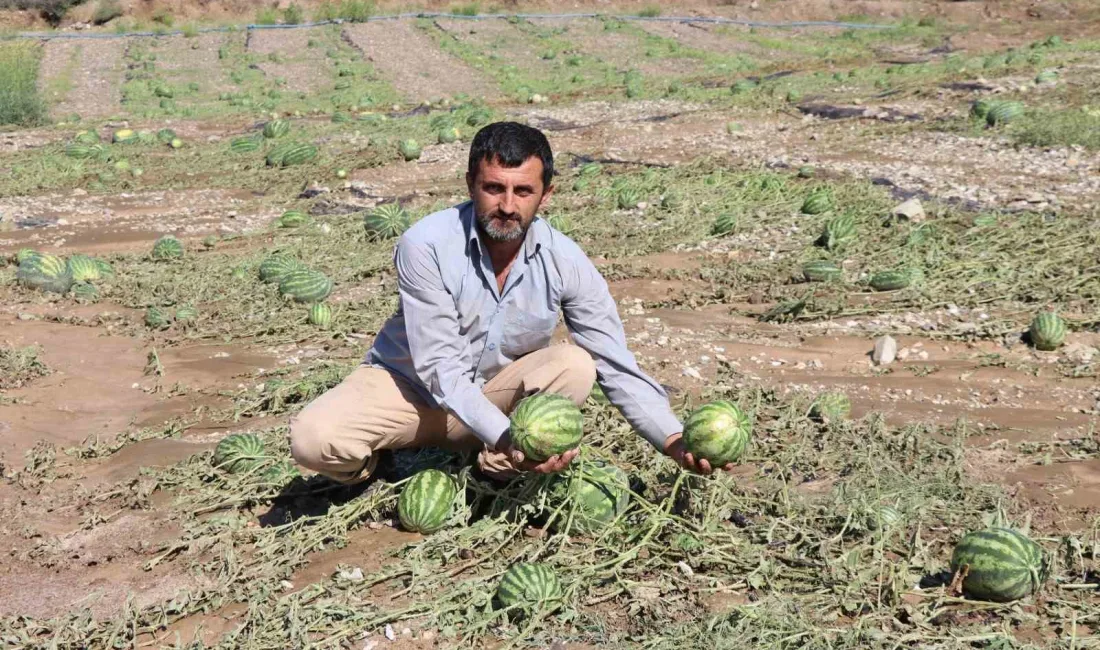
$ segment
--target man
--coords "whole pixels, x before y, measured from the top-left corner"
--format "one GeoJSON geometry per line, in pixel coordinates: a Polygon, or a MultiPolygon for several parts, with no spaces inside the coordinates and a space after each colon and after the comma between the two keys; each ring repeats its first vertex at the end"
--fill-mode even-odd
{"type": "Polygon", "coordinates": [[[296,462],[342,483],[366,480],[376,468],[379,450],[418,447],[478,450],[478,465],[489,477],[504,478],[521,471],[556,472],[565,468],[577,453],[576,449],[536,464],[511,445],[508,414],[521,397],[540,392],[559,393],[581,405],[596,379],[609,399],[645,439],[689,470],[710,473],[710,464],[684,451],[679,424],[660,385],[643,373],[627,348],[624,330],[605,281],[577,244],[536,217],[552,196],[553,159],[549,143],[540,130],[505,121],[482,128],[472,141],[466,178],[471,201],[424,217],[399,239],[394,255],[400,300],[397,312],[384,324],[363,364],[338,385],[307,406],[291,423],[291,449],[296,462]],[[576,345],[548,346],[560,311],[576,345]]]}

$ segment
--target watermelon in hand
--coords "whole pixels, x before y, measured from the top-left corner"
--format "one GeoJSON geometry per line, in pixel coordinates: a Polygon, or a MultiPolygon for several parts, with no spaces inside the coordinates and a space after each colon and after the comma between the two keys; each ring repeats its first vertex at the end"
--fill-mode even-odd
{"type": "Polygon", "coordinates": [[[540,462],[564,453],[579,446],[582,436],[583,418],[579,408],[568,398],[554,393],[540,393],[523,398],[515,407],[510,418],[510,433],[513,445],[524,454],[526,459],[540,462]]]}
{"type": "Polygon", "coordinates": [[[683,440],[686,450],[692,454],[697,462],[703,458],[713,467],[721,467],[738,460],[746,449],[750,441],[752,425],[748,417],[732,402],[725,400],[717,400],[703,405],[694,411],[684,423],[683,440]]]}

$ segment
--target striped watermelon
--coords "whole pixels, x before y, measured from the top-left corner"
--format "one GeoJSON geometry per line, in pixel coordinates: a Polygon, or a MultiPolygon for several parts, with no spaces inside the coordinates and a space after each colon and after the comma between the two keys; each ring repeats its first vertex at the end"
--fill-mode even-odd
{"type": "Polygon", "coordinates": [[[163,144],[169,144],[173,140],[177,138],[177,134],[173,129],[167,128],[162,128],[156,132],[156,139],[163,144]]]}
{"type": "Polygon", "coordinates": [[[179,306],[176,310],[174,318],[177,324],[186,326],[191,324],[198,318],[199,314],[198,310],[189,304],[184,304],[179,306]]]}
{"type": "Polygon", "coordinates": [[[228,435],[219,442],[215,449],[213,456],[213,465],[231,474],[243,473],[254,470],[262,465],[269,459],[262,441],[258,436],[248,433],[228,435]]]}
{"type": "Polygon", "coordinates": [[[184,248],[182,242],[172,235],[164,235],[157,240],[154,244],[151,255],[153,260],[168,260],[182,257],[184,253],[184,248]]]}
{"type": "Polygon", "coordinates": [[[955,547],[950,566],[953,573],[965,571],[962,586],[963,592],[969,597],[980,600],[996,602],[1008,602],[1023,598],[1038,591],[1048,576],[1049,562],[1040,546],[1018,531],[1006,528],[991,528],[986,530],[966,534],[955,547]]]}
{"type": "Polygon", "coordinates": [[[69,291],[73,283],[73,277],[68,273],[65,261],[60,257],[44,253],[26,256],[17,269],[16,278],[19,283],[28,288],[63,294],[69,291]]]}
{"type": "Polygon", "coordinates": [[[458,129],[453,126],[438,129],[437,136],[438,142],[441,144],[448,144],[456,142],[460,139],[461,135],[458,129]]]}
{"type": "Polygon", "coordinates": [[[882,505],[872,509],[867,515],[866,520],[866,525],[868,529],[873,530],[885,531],[897,527],[904,521],[904,514],[892,505],[882,505]]]}
{"type": "Polygon", "coordinates": [[[540,393],[526,397],[518,402],[510,416],[510,432],[513,444],[528,460],[543,461],[577,447],[580,443],[583,432],[583,417],[578,407],[568,398],[554,393],[540,393]]]}
{"type": "Polygon", "coordinates": [[[305,225],[310,222],[310,217],[303,212],[296,210],[288,210],[279,217],[276,222],[277,227],[282,228],[296,228],[305,225]]]}
{"type": "Polygon", "coordinates": [[[86,282],[74,282],[71,289],[73,296],[78,300],[84,302],[96,302],[99,298],[99,294],[98,290],[93,284],[86,282]]]}
{"type": "Polygon", "coordinates": [[[147,308],[144,317],[144,321],[147,326],[153,329],[167,329],[171,324],[171,320],[170,316],[160,309],[152,306],[147,308]]]}
{"type": "Polygon", "coordinates": [[[809,410],[809,417],[828,422],[843,420],[849,416],[851,411],[851,404],[849,398],[844,392],[823,392],[816,397],[809,410]]]}
{"type": "MultiPolygon", "coordinates": [[[[594,461],[576,468],[568,474],[555,476],[551,485],[551,499],[555,507],[564,504],[572,505],[572,528],[583,533],[597,532],[625,512],[630,503],[629,480],[625,472],[613,465],[602,461],[594,461]]],[[[555,523],[563,527],[570,517],[570,507],[565,507],[555,523]]]]}
{"type": "Polygon", "coordinates": [[[364,217],[364,227],[369,237],[380,239],[386,239],[400,236],[409,226],[410,222],[409,215],[399,203],[395,202],[380,205],[375,208],[364,217]]]}
{"type": "Polygon", "coordinates": [[[737,224],[736,216],[732,213],[726,212],[717,216],[711,228],[711,234],[719,236],[729,234],[736,228],[737,224]]]}
{"type": "Polygon", "coordinates": [[[299,143],[290,141],[277,144],[269,150],[264,160],[268,166],[277,166],[281,165],[287,153],[299,146],[299,143]]]}
{"type": "Polygon", "coordinates": [[[626,210],[636,208],[638,203],[642,201],[643,197],[635,188],[625,187],[619,190],[616,195],[616,203],[618,208],[626,210]]]}
{"type": "Polygon", "coordinates": [[[1052,351],[1061,346],[1065,339],[1067,331],[1065,323],[1058,315],[1052,312],[1041,312],[1034,317],[1028,332],[1030,341],[1037,350],[1046,351],[1052,351]]]}
{"type": "Polygon", "coordinates": [[[557,213],[546,217],[547,223],[553,228],[565,234],[572,232],[574,228],[572,222],[566,214],[562,213],[557,213]]]}
{"type": "Polygon", "coordinates": [[[257,151],[260,147],[262,139],[254,136],[243,136],[231,140],[230,145],[230,151],[234,153],[249,153],[257,151]]]}
{"type": "Polygon", "coordinates": [[[1024,107],[1022,103],[1011,101],[999,101],[992,104],[989,108],[985,116],[987,124],[991,126],[1001,125],[1019,118],[1024,113],[1024,107]]]}
{"type": "Polygon", "coordinates": [[[406,162],[421,158],[422,149],[415,139],[404,139],[399,142],[398,147],[398,151],[406,162]]]}
{"type": "Polygon", "coordinates": [[[272,464],[263,471],[260,476],[262,482],[273,484],[280,487],[286,484],[292,480],[301,476],[300,471],[293,464],[286,460],[282,460],[272,464]]]}
{"type": "Polygon", "coordinates": [[[120,144],[127,144],[137,142],[137,134],[132,130],[127,128],[125,129],[120,129],[115,131],[112,136],[112,142],[120,144]]]}
{"type": "Polygon", "coordinates": [[[1039,72],[1034,80],[1036,84],[1051,83],[1058,81],[1058,70],[1049,69],[1039,72]]]}
{"type": "Polygon", "coordinates": [[[92,144],[99,143],[101,140],[99,133],[94,130],[85,130],[76,134],[74,138],[74,142],[85,144],[92,144]]]}
{"type": "Polygon", "coordinates": [[[426,533],[435,532],[444,526],[451,514],[457,493],[457,485],[452,477],[438,469],[427,469],[419,472],[411,478],[402,491],[398,501],[398,514],[402,526],[411,532],[426,533]]]}
{"type": "Polygon", "coordinates": [[[314,145],[305,143],[290,143],[284,150],[278,147],[269,154],[266,161],[269,166],[277,166],[286,167],[305,163],[311,161],[317,156],[318,150],[314,145]]]}
{"type": "Polygon", "coordinates": [[[332,281],[320,272],[309,269],[288,271],[279,281],[279,291],[281,295],[288,297],[298,302],[313,303],[322,301],[330,295],[333,287],[332,281]]]}
{"type": "Polygon", "coordinates": [[[546,564],[514,563],[504,574],[496,592],[496,598],[503,607],[531,608],[560,601],[563,596],[561,586],[556,573],[546,564]]]}
{"type": "Polygon", "coordinates": [[[288,134],[290,129],[290,124],[287,120],[281,119],[274,119],[265,123],[262,129],[262,134],[264,138],[273,139],[280,138],[288,134]]]}
{"type": "Polygon", "coordinates": [[[803,275],[806,280],[812,282],[824,282],[841,279],[843,275],[843,270],[837,265],[828,261],[821,260],[806,263],[802,268],[803,275]]]}
{"type": "Polygon", "coordinates": [[[82,282],[98,280],[101,276],[100,268],[94,259],[86,255],[76,254],[69,257],[66,263],[67,270],[72,276],[74,282],[82,282]]]}
{"type": "Polygon", "coordinates": [[[320,328],[325,329],[331,326],[332,320],[332,309],[328,304],[321,302],[315,304],[310,308],[308,318],[309,323],[320,328]]]}
{"type": "Polygon", "coordinates": [[[824,213],[832,208],[832,198],[830,194],[827,190],[816,190],[807,196],[801,207],[801,213],[809,215],[815,215],[824,213]]]}
{"type": "Polygon", "coordinates": [[[259,267],[259,277],[264,283],[279,282],[283,276],[292,271],[303,270],[307,268],[304,264],[292,257],[282,254],[274,254],[262,261],[259,267]]]}
{"type": "Polygon", "coordinates": [[[851,215],[845,214],[834,216],[827,221],[823,232],[819,240],[820,245],[828,250],[833,251],[840,249],[856,237],[856,228],[854,219],[851,215]]]}
{"type": "Polygon", "coordinates": [[[110,263],[104,260],[97,258],[92,258],[102,277],[110,277],[115,275],[114,269],[110,263]]]}
{"type": "Polygon", "coordinates": [[[91,144],[74,142],[65,146],[65,155],[71,158],[78,159],[85,159],[98,157],[100,149],[91,144]]]}
{"type": "Polygon", "coordinates": [[[749,418],[732,402],[725,400],[717,400],[701,406],[690,414],[684,423],[683,440],[686,448],[697,460],[706,459],[713,467],[720,467],[738,460],[747,448],[751,437],[752,424],[749,418]]]}
{"type": "Polygon", "coordinates": [[[67,265],[65,260],[61,257],[46,253],[34,253],[25,255],[19,265],[20,270],[31,272],[54,278],[59,277],[65,274],[67,265]]]}
{"type": "Polygon", "coordinates": [[[30,248],[22,248],[12,258],[14,262],[17,266],[20,265],[29,258],[41,255],[42,254],[30,248]]]}
{"type": "Polygon", "coordinates": [[[893,291],[906,288],[911,284],[912,278],[912,274],[904,271],[881,271],[873,274],[869,280],[869,284],[875,291],[893,291]]]}

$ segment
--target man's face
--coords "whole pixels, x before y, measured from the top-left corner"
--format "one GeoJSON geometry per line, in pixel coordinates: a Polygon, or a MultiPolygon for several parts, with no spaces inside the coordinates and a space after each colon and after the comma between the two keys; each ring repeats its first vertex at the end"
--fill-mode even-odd
{"type": "Polygon", "coordinates": [[[510,168],[499,165],[497,160],[481,160],[475,177],[467,176],[468,189],[474,205],[476,217],[481,230],[489,239],[499,242],[508,242],[522,240],[539,209],[543,208],[553,192],[553,185],[544,188],[542,181],[543,164],[538,157],[530,157],[518,167],[510,168]]]}

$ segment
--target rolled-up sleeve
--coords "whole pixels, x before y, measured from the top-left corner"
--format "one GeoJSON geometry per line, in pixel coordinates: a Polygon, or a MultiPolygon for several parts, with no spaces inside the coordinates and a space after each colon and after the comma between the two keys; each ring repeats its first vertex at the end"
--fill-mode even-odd
{"type": "Polygon", "coordinates": [[[394,261],[398,277],[399,297],[405,320],[410,355],[416,374],[438,404],[459,419],[480,439],[492,447],[509,428],[509,418],[489,401],[467,376],[461,364],[466,340],[460,335],[459,320],[453,297],[445,288],[435,251],[429,246],[403,239],[396,246],[394,261]]]}
{"type": "Polygon", "coordinates": [[[672,411],[666,394],[661,385],[641,371],[634,356],[627,347],[624,329],[606,282],[589,259],[579,249],[562,271],[562,312],[574,342],[592,355],[596,363],[598,382],[611,403],[616,406],[631,425],[642,437],[662,451],[668,437],[682,430],[682,426],[672,411]]]}

